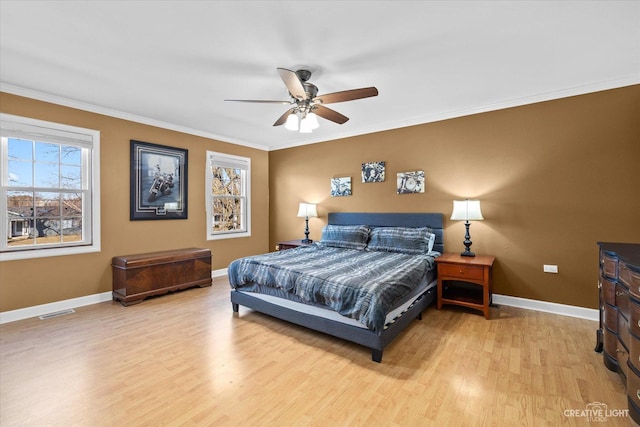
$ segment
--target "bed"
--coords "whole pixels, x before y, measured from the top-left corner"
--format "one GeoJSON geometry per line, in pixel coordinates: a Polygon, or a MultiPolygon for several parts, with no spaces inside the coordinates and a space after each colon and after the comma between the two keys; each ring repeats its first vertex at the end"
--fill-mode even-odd
{"type": "Polygon", "coordinates": [[[373,361],[381,363],[384,348],[416,319],[421,319],[422,313],[436,298],[437,273],[434,260],[443,250],[443,215],[439,213],[329,213],[322,239],[309,246],[242,258],[232,262],[228,269],[233,312],[238,313],[240,305],[274,317],[368,347],[371,351],[373,361]],[[421,239],[416,247],[417,235],[421,239]]]}

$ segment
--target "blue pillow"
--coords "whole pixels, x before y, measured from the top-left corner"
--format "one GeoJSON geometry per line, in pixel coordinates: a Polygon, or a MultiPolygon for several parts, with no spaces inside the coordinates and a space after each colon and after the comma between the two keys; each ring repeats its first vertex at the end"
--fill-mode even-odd
{"type": "Polygon", "coordinates": [[[367,247],[367,242],[369,238],[370,228],[365,225],[350,225],[346,226],[338,225],[328,225],[323,228],[321,242],[319,242],[321,245],[326,246],[351,249],[363,250],[367,247]]]}
{"type": "Polygon", "coordinates": [[[367,250],[393,252],[407,254],[424,254],[431,251],[435,242],[435,234],[427,227],[420,228],[400,227],[377,227],[372,229],[370,240],[367,246],[367,250]]]}

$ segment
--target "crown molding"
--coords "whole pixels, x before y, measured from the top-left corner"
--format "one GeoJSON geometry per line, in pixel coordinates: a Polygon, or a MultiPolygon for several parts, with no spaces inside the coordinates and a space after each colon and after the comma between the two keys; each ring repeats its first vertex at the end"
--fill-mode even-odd
{"type": "Polygon", "coordinates": [[[582,85],[560,90],[541,93],[463,109],[453,110],[425,116],[417,116],[398,121],[382,123],[368,128],[360,128],[341,134],[339,138],[325,139],[313,139],[302,142],[272,146],[267,146],[182,126],[91,104],[14,85],[0,82],[0,91],[51,103],[161,128],[265,151],[272,151],[325,142],[336,139],[343,139],[352,137],[441,121],[488,112],[576,96],[640,84],[640,73],[586,85],[582,85]]]}
{"type": "Polygon", "coordinates": [[[75,100],[6,83],[0,81],[0,91],[41,101],[72,108],[147,125],[183,133],[215,140],[265,151],[269,151],[269,147],[262,145],[223,136],[211,133],[145,117],[75,100]]]}

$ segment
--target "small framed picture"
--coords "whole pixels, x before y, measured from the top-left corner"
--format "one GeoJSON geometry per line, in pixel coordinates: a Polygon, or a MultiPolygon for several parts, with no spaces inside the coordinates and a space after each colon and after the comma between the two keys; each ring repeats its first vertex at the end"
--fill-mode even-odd
{"type": "Polygon", "coordinates": [[[131,158],[130,187],[130,220],[187,219],[187,166],[188,150],[131,140],[130,154],[131,158]]]}
{"type": "Polygon", "coordinates": [[[381,182],[385,181],[385,164],[384,160],[379,162],[372,162],[362,163],[362,182],[365,183],[377,182],[381,182]]]}
{"type": "Polygon", "coordinates": [[[343,177],[339,178],[331,178],[331,197],[335,197],[350,196],[352,195],[351,182],[351,177],[343,177]]]}
{"type": "Polygon", "coordinates": [[[425,189],[425,178],[424,171],[414,171],[408,172],[397,173],[397,194],[424,193],[425,189]]]}

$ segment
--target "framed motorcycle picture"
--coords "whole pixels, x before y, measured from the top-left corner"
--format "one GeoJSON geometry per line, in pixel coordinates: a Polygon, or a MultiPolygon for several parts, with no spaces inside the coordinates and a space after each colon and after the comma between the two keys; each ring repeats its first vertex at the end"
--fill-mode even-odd
{"type": "Polygon", "coordinates": [[[188,150],[133,140],[130,140],[131,167],[130,186],[130,220],[187,219],[187,182],[188,150]]]}

